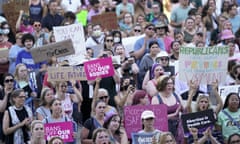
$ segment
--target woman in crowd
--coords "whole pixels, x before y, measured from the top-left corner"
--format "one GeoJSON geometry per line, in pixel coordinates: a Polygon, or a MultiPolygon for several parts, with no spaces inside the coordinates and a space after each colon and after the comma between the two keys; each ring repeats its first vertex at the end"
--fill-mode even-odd
{"type": "Polygon", "coordinates": [[[53,137],[49,140],[48,144],[64,144],[63,139],[59,137],[53,137]]]}
{"type": "Polygon", "coordinates": [[[17,89],[13,91],[11,95],[11,99],[12,106],[11,106],[5,111],[3,121],[3,131],[6,136],[5,143],[8,144],[20,144],[27,143],[30,139],[29,130],[30,126],[33,116],[31,109],[28,106],[24,105],[26,97],[25,93],[23,89],[17,89]]]}
{"type": "Polygon", "coordinates": [[[240,121],[240,116],[239,118],[240,112],[240,101],[239,94],[237,93],[233,93],[233,92],[229,94],[228,94],[225,100],[224,107],[223,105],[223,110],[218,114],[217,125],[217,129],[222,132],[224,139],[225,142],[227,142],[227,140],[231,134],[237,133],[240,134],[240,129],[238,121],[240,121]]]}
{"type": "Polygon", "coordinates": [[[193,18],[189,17],[185,20],[185,24],[183,28],[184,37],[184,41],[187,43],[191,43],[196,32],[195,24],[195,20],[193,18]]]}
{"type": "Polygon", "coordinates": [[[32,22],[37,21],[41,22],[40,21],[42,20],[44,9],[45,4],[44,0],[29,0],[29,12],[30,18],[32,22]]]}
{"type": "Polygon", "coordinates": [[[128,38],[129,34],[130,36],[130,32],[131,32],[134,25],[134,19],[132,15],[130,14],[132,13],[127,12],[126,14],[125,12],[122,22],[119,23],[120,27],[120,30],[124,32],[128,38]]]}
{"type": "Polygon", "coordinates": [[[31,136],[30,143],[28,144],[46,144],[46,141],[44,137],[44,126],[42,122],[43,121],[38,120],[34,120],[33,122],[32,120],[31,127],[31,136]]]}
{"type": "Polygon", "coordinates": [[[61,100],[64,113],[71,119],[72,118],[73,108],[73,103],[77,103],[77,104],[82,102],[83,100],[81,93],[77,87],[76,86],[76,82],[77,81],[73,80],[71,81],[71,85],[73,89],[73,93],[70,93],[67,91],[68,85],[67,81],[58,82],[56,85],[56,95],[55,97],[59,98],[61,100]]]}
{"type": "Polygon", "coordinates": [[[103,127],[104,121],[105,110],[107,105],[106,104],[103,100],[99,100],[95,101],[93,109],[94,113],[94,115],[90,118],[86,120],[83,126],[81,133],[81,143],[88,144],[92,144],[94,141],[94,139],[91,139],[93,135],[93,132],[95,129],[103,127]]]}
{"type": "Polygon", "coordinates": [[[128,142],[128,140],[126,132],[124,128],[122,127],[121,126],[121,119],[119,115],[118,114],[114,114],[110,116],[105,122],[103,126],[105,128],[108,130],[110,137],[110,139],[111,143],[118,144],[127,144],[128,142]]]}
{"type": "Polygon", "coordinates": [[[236,133],[233,134],[229,136],[228,143],[226,144],[239,144],[240,142],[240,134],[236,133]]]}
{"type": "Polygon", "coordinates": [[[113,49],[113,36],[111,35],[106,35],[104,38],[104,49],[114,50],[113,49]]]}
{"type": "Polygon", "coordinates": [[[159,142],[155,144],[177,144],[175,139],[172,133],[170,132],[165,132],[161,133],[159,140],[159,142]]]}
{"type": "Polygon", "coordinates": [[[73,136],[74,140],[77,136],[76,133],[76,128],[75,128],[76,126],[74,122],[75,121],[73,121],[66,116],[63,112],[62,103],[61,99],[57,98],[53,99],[50,103],[50,107],[51,115],[50,117],[45,117],[47,118],[43,119],[43,122],[44,124],[49,123],[64,122],[68,122],[66,121],[73,122],[73,127],[74,131],[73,136]]]}
{"type": "Polygon", "coordinates": [[[142,26],[138,23],[134,25],[131,33],[131,36],[139,36],[143,34],[143,30],[142,26]]]}
{"type": "Polygon", "coordinates": [[[142,126],[142,130],[141,130],[137,133],[142,134],[150,134],[148,135],[152,134],[155,136],[152,136],[156,138],[155,141],[158,141],[158,139],[162,132],[159,130],[155,128],[154,129],[155,116],[154,112],[149,110],[146,110],[142,112],[141,117],[142,126]]]}
{"type": "Polygon", "coordinates": [[[43,88],[41,93],[40,102],[40,108],[39,106],[36,110],[37,119],[40,120],[42,120],[47,117],[50,117],[51,115],[50,108],[50,104],[53,99],[54,99],[54,95],[52,89],[45,87],[47,88],[43,88]]]}
{"type": "Polygon", "coordinates": [[[141,90],[136,90],[133,95],[133,100],[132,105],[136,105],[145,106],[149,104],[150,104],[150,102],[148,98],[148,96],[146,92],[147,91],[141,90]]]}
{"type": "MultiPolygon", "coordinates": [[[[162,66],[160,64],[156,63],[152,65],[151,72],[150,79],[145,86],[143,84],[143,88],[145,88],[147,93],[150,97],[150,98],[158,94],[156,93],[158,92],[156,88],[157,84],[157,80],[160,76],[164,75],[164,70],[162,66]]],[[[148,75],[147,76],[149,77],[149,74],[147,73],[148,75]]]]}
{"type": "Polygon", "coordinates": [[[114,46],[116,44],[120,44],[118,43],[122,44],[122,35],[121,31],[116,30],[112,32],[114,42],[114,46]]]}
{"type": "Polygon", "coordinates": [[[178,60],[179,59],[180,45],[179,41],[173,41],[171,44],[171,52],[172,54],[170,56],[170,60],[173,62],[178,60]]]}
{"type": "Polygon", "coordinates": [[[110,141],[108,130],[104,128],[100,128],[96,129],[93,133],[93,137],[92,138],[93,144],[108,144],[112,143],[110,141]]]}
{"type": "Polygon", "coordinates": [[[181,103],[181,97],[178,96],[174,91],[174,83],[171,77],[164,75],[158,78],[157,85],[158,94],[152,98],[152,102],[150,102],[154,105],[159,104],[164,104],[167,106],[168,120],[168,129],[176,138],[180,144],[183,139],[183,134],[181,130],[182,128],[181,123],[179,119],[179,112],[183,111],[183,107],[181,103]]]}

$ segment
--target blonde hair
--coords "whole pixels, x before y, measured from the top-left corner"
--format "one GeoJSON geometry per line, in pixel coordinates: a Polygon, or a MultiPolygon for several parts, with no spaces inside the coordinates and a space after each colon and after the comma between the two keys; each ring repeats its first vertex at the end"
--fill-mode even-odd
{"type": "Polygon", "coordinates": [[[165,144],[165,143],[167,136],[171,136],[171,137],[175,144],[176,144],[176,141],[172,133],[170,132],[164,132],[162,133],[161,133],[158,144],[165,144]]]}
{"type": "Polygon", "coordinates": [[[31,132],[33,132],[33,130],[36,124],[42,124],[43,126],[43,122],[40,120],[33,120],[31,124],[31,132]]]}
{"type": "Polygon", "coordinates": [[[211,102],[208,94],[199,94],[196,101],[197,105],[196,103],[196,110],[199,111],[200,111],[199,106],[200,105],[198,105],[201,99],[206,98],[208,101],[208,110],[211,106],[211,102]]]}
{"type": "MultiPolygon", "coordinates": [[[[27,69],[27,66],[25,64],[21,63],[20,63],[16,65],[16,68],[14,74],[14,79],[15,77],[16,81],[19,81],[20,80],[19,75],[19,68],[23,66],[25,66],[27,69]]],[[[29,80],[28,75],[27,77],[24,81],[28,82],[29,80]]]]}

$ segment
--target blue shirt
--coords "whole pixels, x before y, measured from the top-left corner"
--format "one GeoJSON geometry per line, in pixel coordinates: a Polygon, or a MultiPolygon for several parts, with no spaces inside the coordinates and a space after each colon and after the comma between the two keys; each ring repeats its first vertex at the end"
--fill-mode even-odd
{"type": "Polygon", "coordinates": [[[10,48],[9,53],[9,63],[10,61],[9,69],[9,73],[13,74],[15,70],[16,63],[16,59],[19,52],[23,50],[23,48],[17,45],[14,45],[10,48]]]}
{"type": "Polygon", "coordinates": [[[60,26],[62,24],[63,18],[62,16],[58,14],[52,15],[49,13],[43,18],[41,24],[42,22],[42,27],[45,28],[46,28],[50,31],[51,31],[53,30],[53,26],[60,26]]]}

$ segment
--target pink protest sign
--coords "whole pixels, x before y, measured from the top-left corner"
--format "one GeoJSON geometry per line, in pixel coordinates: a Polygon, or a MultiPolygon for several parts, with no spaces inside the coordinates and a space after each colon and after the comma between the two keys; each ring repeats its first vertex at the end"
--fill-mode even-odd
{"type": "Polygon", "coordinates": [[[164,131],[168,131],[168,124],[167,113],[167,109],[166,105],[162,104],[158,105],[154,105],[142,106],[128,106],[124,107],[124,126],[126,129],[127,134],[128,138],[131,138],[131,133],[140,131],[142,128],[141,113],[145,110],[150,110],[154,112],[155,116],[155,120],[154,127],[159,130],[164,131]]]}
{"type": "Polygon", "coordinates": [[[112,62],[112,58],[110,57],[106,58],[101,58],[94,60],[89,61],[84,63],[84,68],[87,78],[87,80],[94,80],[98,77],[104,78],[105,77],[109,77],[114,75],[114,70],[112,62]]]}
{"type": "Polygon", "coordinates": [[[48,142],[51,138],[52,137],[57,136],[61,137],[64,141],[65,142],[73,142],[73,123],[71,122],[57,122],[55,123],[48,123],[44,124],[44,128],[45,138],[48,142]]]}

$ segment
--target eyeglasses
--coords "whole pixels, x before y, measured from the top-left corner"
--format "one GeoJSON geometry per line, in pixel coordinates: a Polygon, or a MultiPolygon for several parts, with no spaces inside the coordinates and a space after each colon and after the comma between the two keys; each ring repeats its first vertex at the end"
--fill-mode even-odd
{"type": "Polygon", "coordinates": [[[100,100],[107,99],[109,97],[107,96],[103,96],[99,97],[100,100]]]}
{"type": "Polygon", "coordinates": [[[67,85],[61,85],[62,89],[63,88],[65,87],[66,89],[67,85]]]}
{"type": "Polygon", "coordinates": [[[6,78],[5,83],[14,82],[14,80],[12,79],[7,79],[6,78]]]}
{"type": "Polygon", "coordinates": [[[168,61],[170,59],[166,58],[160,58],[161,61],[168,61]]]}
{"type": "Polygon", "coordinates": [[[150,27],[146,29],[151,30],[153,31],[155,29],[152,27],[150,27]]]}
{"type": "Polygon", "coordinates": [[[139,32],[140,33],[142,31],[138,29],[134,29],[135,32],[139,32]]]}
{"type": "Polygon", "coordinates": [[[34,24],[34,27],[41,27],[41,24],[34,24]]]}
{"type": "Polygon", "coordinates": [[[17,98],[21,99],[26,98],[26,96],[17,96],[17,98]]]}
{"type": "Polygon", "coordinates": [[[106,42],[113,42],[113,39],[107,39],[106,42]]]}

